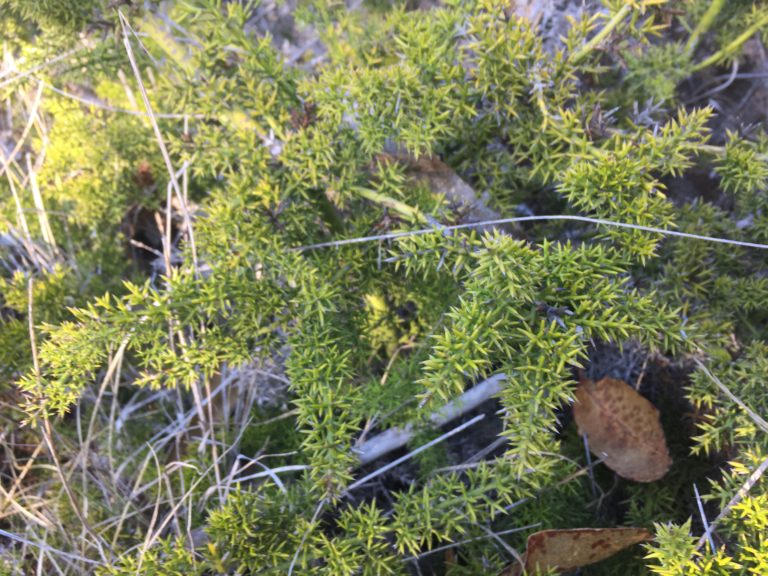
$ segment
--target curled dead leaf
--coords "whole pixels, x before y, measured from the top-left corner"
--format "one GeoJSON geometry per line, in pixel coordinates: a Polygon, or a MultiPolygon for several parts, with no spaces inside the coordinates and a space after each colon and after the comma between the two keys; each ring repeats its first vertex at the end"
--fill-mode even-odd
{"type": "Polygon", "coordinates": [[[552,570],[564,572],[604,560],[624,549],[641,542],[650,540],[652,536],[648,530],[637,528],[580,528],[576,529],[560,529],[539,531],[529,536],[524,560],[525,570],[517,563],[509,564],[499,576],[519,576],[524,573],[530,576],[552,570]]]}
{"type": "Polygon", "coordinates": [[[604,463],[622,477],[639,482],[652,482],[664,476],[672,463],[659,417],[659,412],[651,403],[623,381],[611,378],[605,378],[597,382],[583,379],[575,393],[574,415],[580,434],[586,434],[591,452],[604,458],[604,463]]]}
{"type": "MultiPolygon", "coordinates": [[[[460,223],[468,223],[483,222],[502,218],[499,214],[488,207],[471,186],[460,177],[451,167],[435,156],[426,156],[414,157],[402,150],[393,149],[387,153],[377,155],[377,162],[397,162],[404,165],[410,177],[424,182],[436,194],[443,195],[461,216],[460,223]]],[[[494,225],[478,226],[478,231],[493,230],[494,225]]]]}

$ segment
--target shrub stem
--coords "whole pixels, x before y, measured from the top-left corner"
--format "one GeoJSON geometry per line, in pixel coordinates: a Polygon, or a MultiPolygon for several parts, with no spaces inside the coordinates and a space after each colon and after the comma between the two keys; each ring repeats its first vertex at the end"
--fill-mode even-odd
{"type": "Polygon", "coordinates": [[[692,72],[697,72],[716,63],[739,50],[742,45],[764,26],[768,23],[768,14],[757,21],[729,44],[713,54],[708,58],[692,67],[692,72]]]}
{"type": "Polygon", "coordinates": [[[600,31],[578,51],[572,54],[570,59],[573,64],[577,64],[580,62],[602,42],[607,38],[633,8],[632,3],[625,3],[622,7],[600,31]]]}
{"type": "Polygon", "coordinates": [[[421,210],[420,210],[400,201],[366,188],[361,187],[356,189],[362,197],[388,208],[389,208],[410,219],[414,220],[420,223],[426,223],[427,219],[421,210]]]}
{"type": "Polygon", "coordinates": [[[686,44],[685,49],[688,54],[692,54],[696,47],[699,38],[709,30],[717,16],[720,12],[725,4],[725,0],[713,0],[713,1],[708,8],[692,32],[686,44]]]}

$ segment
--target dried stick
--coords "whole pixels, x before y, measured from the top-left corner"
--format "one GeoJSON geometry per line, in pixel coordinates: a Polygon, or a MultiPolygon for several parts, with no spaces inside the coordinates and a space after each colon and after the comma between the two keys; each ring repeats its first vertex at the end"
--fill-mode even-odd
{"type": "MultiPolygon", "coordinates": [[[[430,421],[436,426],[441,426],[476,408],[484,402],[500,392],[503,382],[506,378],[506,374],[498,373],[481,382],[444,406],[429,417],[430,421]]],[[[370,439],[354,449],[358,456],[360,465],[364,465],[373,461],[388,453],[405,445],[410,441],[414,434],[413,425],[409,424],[403,427],[392,428],[370,439]]]]}

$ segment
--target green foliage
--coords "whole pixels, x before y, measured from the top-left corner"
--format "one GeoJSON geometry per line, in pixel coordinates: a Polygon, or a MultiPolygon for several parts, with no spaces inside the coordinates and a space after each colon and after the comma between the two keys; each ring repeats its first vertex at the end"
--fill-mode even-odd
{"type": "Polygon", "coordinates": [[[655,101],[655,102],[674,101],[677,87],[680,82],[690,75],[691,62],[683,47],[675,43],[652,45],[638,54],[632,53],[627,54],[627,69],[625,79],[628,91],[640,102],[655,101]]]}
{"type": "Polygon", "coordinates": [[[62,30],[69,32],[78,31],[93,15],[93,11],[99,4],[99,0],[0,0],[0,8],[10,11],[13,15],[25,20],[33,22],[44,28],[50,28],[58,32],[62,30]]]}
{"type": "Polygon", "coordinates": [[[716,576],[730,574],[761,574],[768,566],[763,552],[753,549],[745,549],[743,555],[733,559],[722,547],[713,553],[701,551],[696,542],[697,538],[690,535],[690,521],[681,526],[657,524],[656,529],[656,545],[648,547],[647,559],[651,561],[650,569],[652,573],[664,576],[678,576],[704,574],[716,576]],[[749,564],[741,564],[744,559],[749,564]]]}
{"type": "MultiPolygon", "coordinates": [[[[75,452],[65,463],[94,469],[60,497],[67,529],[78,522],[73,502],[83,498],[89,526],[71,532],[100,538],[77,552],[91,558],[106,541],[116,556],[99,568],[98,574],[407,574],[420,554],[457,543],[454,575],[503,566],[509,553],[487,534],[540,523],[548,527],[600,523],[587,504],[593,484],[572,478],[584,456],[563,430],[576,379],[597,342],[638,343],[648,352],[689,362],[693,352],[754,412],[768,414],[762,379],[768,368],[766,309],[768,289],[764,252],[686,238],[664,238],[664,229],[754,242],[766,238],[766,137],[729,133],[722,148],[710,142],[714,108],[672,108],[678,85],[703,67],[737,56],[755,22],[743,18],[710,35],[728,14],[751,14],[760,21],[765,8],[689,2],[677,18],[689,42],[662,28],[667,15],[657,1],[607,2],[603,12],[574,19],[562,39],[549,36],[497,0],[449,3],[427,11],[379,5],[352,11],[337,3],[301,2],[299,15],[323,46],[317,64],[311,48],[287,57],[276,38],[255,33],[262,9],[257,3],[193,0],[169,3],[167,13],[136,8],[128,13],[141,84],[112,40],[99,38],[92,68],[76,58],[48,80],[85,83],[96,100],[89,105],[56,91],[42,98],[39,117],[52,127],[32,130],[27,149],[44,157],[36,174],[44,202],[58,246],[49,245],[21,162],[10,163],[2,185],[2,230],[27,247],[25,258],[7,249],[0,286],[0,371],[21,392],[30,427],[52,425],[68,449],[87,438],[93,451],[110,455],[106,463],[75,452]],[[410,450],[441,434],[432,415],[483,380],[504,372],[502,389],[484,413],[501,439],[487,458],[456,457],[456,438],[366,486],[354,483],[382,462],[361,466],[356,450],[365,438],[398,426],[411,431],[410,450]],[[470,210],[423,174],[433,154],[474,189],[476,202],[508,216],[527,211],[582,218],[476,230],[443,228],[471,221],[470,210]],[[231,383],[237,371],[276,365],[288,391],[267,408],[231,383]],[[720,191],[733,203],[676,197],[673,183],[701,169],[719,174],[720,191]],[[173,175],[140,103],[143,90],[152,106],[173,175]],[[33,279],[34,359],[29,334],[27,288],[33,279]],[[152,263],[144,268],[126,257],[138,246],[152,263]],[[263,466],[247,485],[241,461],[263,466]],[[207,534],[207,546],[187,541],[193,531],[207,534]],[[594,218],[638,227],[605,227],[594,218]],[[107,511],[123,506],[117,521],[107,511]],[[355,240],[390,233],[389,239],[355,240]]],[[[690,458],[683,432],[674,447],[682,469],[652,487],[630,487],[618,518],[656,527],[656,542],[647,548],[646,567],[658,574],[762,573],[767,561],[764,479],[721,522],[725,545],[713,555],[691,537],[689,481],[704,477],[705,456],[724,461],[719,481],[711,481],[705,501],[721,509],[768,453],[765,432],[703,371],[695,371],[686,390],[697,426],[690,458]]],[[[80,29],[95,7],[81,3],[68,17],[39,3],[2,0],[16,15],[49,25],[80,29]]],[[[11,106],[13,125],[25,125],[28,106],[11,106]]],[[[60,492],[60,478],[45,468],[46,490],[60,492]]],[[[634,557],[626,571],[642,572],[644,562],[634,557]]],[[[18,77],[9,94],[30,88],[18,77]]],[[[671,393],[656,393],[656,402],[671,403],[671,393]]]]}
{"type": "Polygon", "coordinates": [[[99,576],[126,576],[139,573],[149,576],[203,576],[205,568],[204,562],[196,560],[195,555],[184,547],[182,540],[173,541],[169,539],[162,541],[142,555],[138,556],[123,556],[116,564],[99,568],[96,573],[99,576]]]}
{"type": "Polygon", "coordinates": [[[764,218],[763,213],[767,207],[763,192],[768,182],[768,167],[766,167],[766,155],[768,151],[768,138],[762,133],[756,138],[756,142],[752,142],[733,133],[729,133],[724,155],[717,168],[717,172],[721,179],[721,184],[722,189],[734,195],[736,199],[737,210],[746,218],[757,218],[761,229],[758,233],[763,237],[764,218]]]}
{"type": "MultiPolygon", "coordinates": [[[[758,574],[768,569],[768,544],[765,538],[766,518],[765,514],[766,484],[764,480],[759,480],[750,487],[750,494],[736,502],[730,515],[723,520],[723,531],[729,536],[729,547],[712,554],[696,544],[697,539],[687,536],[691,525],[678,528],[659,528],[657,547],[648,555],[658,561],[659,567],[653,567],[654,572],[660,574],[758,574]]],[[[689,396],[701,414],[698,425],[699,433],[694,439],[694,452],[726,452],[730,457],[727,469],[719,483],[712,482],[712,493],[706,498],[724,506],[742,486],[745,481],[766,458],[766,434],[745,411],[723,395],[722,390],[706,372],[700,370],[694,374],[689,396]]],[[[746,349],[738,360],[722,360],[714,364],[718,379],[734,394],[759,414],[765,412],[764,376],[766,367],[766,345],[762,342],[755,342],[746,349]]]]}
{"type": "MultiPolygon", "coordinates": [[[[90,230],[106,225],[115,229],[125,214],[125,207],[136,203],[151,205],[154,199],[148,189],[139,185],[137,173],[142,169],[154,175],[163,175],[162,162],[142,123],[133,117],[124,115],[114,119],[99,111],[86,112],[78,103],[62,99],[48,103],[47,112],[57,119],[51,134],[50,157],[39,177],[43,183],[50,183],[47,189],[52,201],[52,209],[66,211],[75,223],[90,230]]],[[[160,187],[164,188],[162,179],[158,178],[160,187]]]]}
{"type": "Polygon", "coordinates": [[[213,548],[219,552],[230,551],[231,568],[238,571],[263,570],[268,574],[283,574],[293,564],[298,575],[318,571],[323,574],[404,574],[402,560],[393,555],[393,551],[411,555],[465,535],[480,518],[491,518],[504,513],[504,505],[531,493],[526,481],[515,484],[504,481],[512,471],[504,460],[482,464],[462,478],[455,474],[436,476],[420,488],[413,488],[398,495],[391,512],[386,514],[373,502],[355,507],[344,507],[332,521],[325,515],[311,515],[317,506],[309,491],[299,485],[285,492],[270,484],[253,491],[241,491],[227,505],[212,514],[209,525],[213,548]],[[324,531],[333,521],[335,536],[329,537],[324,531]]]}
{"type": "MultiPolygon", "coordinates": [[[[11,378],[31,369],[29,322],[28,314],[29,308],[29,280],[22,270],[16,270],[11,278],[0,277],[0,344],[0,367],[5,377],[11,378]]],[[[75,282],[70,272],[56,266],[51,272],[44,273],[32,282],[33,318],[36,323],[60,323],[67,315],[67,307],[75,304],[74,291],[75,282]]]]}

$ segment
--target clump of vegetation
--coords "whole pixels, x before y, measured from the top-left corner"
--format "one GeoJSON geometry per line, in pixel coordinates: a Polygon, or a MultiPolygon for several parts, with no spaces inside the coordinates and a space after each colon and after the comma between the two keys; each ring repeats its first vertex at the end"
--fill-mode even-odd
{"type": "Polygon", "coordinates": [[[768,368],[767,155],[760,52],[768,27],[768,3],[745,1],[512,3],[495,0],[343,4],[313,0],[284,4],[207,0],[150,4],[0,0],[5,47],[0,83],[0,347],[3,457],[0,461],[0,574],[195,575],[232,574],[510,574],[563,567],[534,547],[534,531],[598,527],[645,544],[584,567],[583,574],[759,574],[768,572],[765,470],[768,466],[768,401],[761,380],[768,368]],[[574,399],[601,380],[619,389],[586,428],[572,423],[574,399]],[[591,446],[597,436],[641,444],[637,458],[665,458],[646,475],[591,446]]]}

